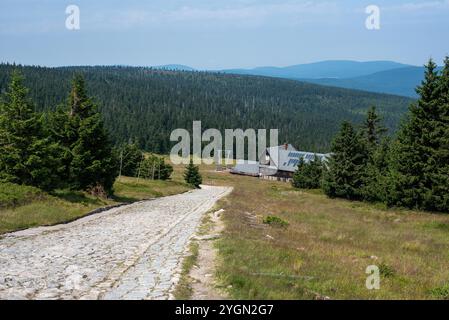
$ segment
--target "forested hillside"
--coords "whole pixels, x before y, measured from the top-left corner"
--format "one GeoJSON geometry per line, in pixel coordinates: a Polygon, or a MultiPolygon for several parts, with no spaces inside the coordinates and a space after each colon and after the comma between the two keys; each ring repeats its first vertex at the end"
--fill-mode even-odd
{"type": "Polygon", "coordinates": [[[301,64],[284,67],[259,67],[252,69],[236,69],[222,70],[227,73],[265,76],[276,77],[291,79],[321,79],[326,78],[345,79],[363,76],[387,70],[392,70],[411,66],[391,61],[371,61],[363,62],[347,60],[330,60],[311,63],[301,64]]]}
{"type": "MultiPolygon", "coordinates": [[[[143,149],[161,153],[169,152],[171,145],[169,139],[171,131],[176,128],[191,128],[193,120],[202,120],[203,129],[212,128],[224,129],[229,128],[280,128],[280,142],[287,141],[302,149],[313,151],[328,151],[333,137],[343,120],[358,123],[362,121],[368,108],[374,104],[390,129],[395,129],[403,116],[412,100],[406,98],[337,88],[326,87],[289,80],[251,76],[222,74],[201,72],[184,72],[131,67],[66,67],[62,68],[20,67],[26,78],[25,83],[38,110],[52,110],[65,101],[73,74],[80,71],[84,74],[89,92],[96,97],[107,127],[116,143],[137,139],[143,149]]],[[[0,91],[5,91],[13,66],[3,63],[0,67],[0,91]]]]}
{"type": "MultiPolygon", "coordinates": [[[[418,96],[415,90],[418,85],[424,80],[424,76],[425,68],[412,66],[404,68],[398,68],[358,77],[342,79],[334,79],[330,78],[326,79],[305,79],[302,81],[323,85],[352,89],[365,90],[373,92],[394,94],[408,97],[417,98],[418,96]]],[[[441,71],[443,67],[440,67],[436,70],[441,71]]]]}

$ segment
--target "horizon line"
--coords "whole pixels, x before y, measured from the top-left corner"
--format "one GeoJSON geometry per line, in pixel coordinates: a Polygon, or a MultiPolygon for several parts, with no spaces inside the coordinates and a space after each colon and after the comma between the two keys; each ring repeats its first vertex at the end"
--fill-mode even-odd
{"type": "MultiPolygon", "coordinates": [[[[122,64],[75,64],[71,65],[67,64],[63,65],[49,65],[41,64],[23,63],[12,61],[1,61],[0,64],[5,64],[23,66],[27,66],[51,68],[78,67],[124,67],[147,68],[161,68],[165,67],[174,66],[187,67],[193,69],[192,71],[214,71],[237,70],[250,70],[258,68],[275,68],[282,69],[297,66],[304,65],[308,65],[327,62],[354,62],[359,63],[382,62],[390,62],[400,64],[402,64],[406,67],[423,67],[429,60],[421,65],[412,64],[400,62],[393,60],[364,60],[342,59],[328,59],[326,60],[321,60],[310,62],[286,65],[279,66],[271,65],[263,65],[252,67],[233,67],[221,69],[213,68],[201,68],[193,67],[187,64],[179,63],[172,63],[153,65],[144,65],[122,64]]],[[[442,67],[439,64],[438,67],[442,67]]]]}

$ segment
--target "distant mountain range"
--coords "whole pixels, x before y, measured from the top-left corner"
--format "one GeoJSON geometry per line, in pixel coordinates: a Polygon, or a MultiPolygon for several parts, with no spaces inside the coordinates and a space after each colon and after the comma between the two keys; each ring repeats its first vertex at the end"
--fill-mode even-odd
{"type": "Polygon", "coordinates": [[[171,64],[167,65],[156,66],[153,68],[160,69],[174,71],[195,71],[195,69],[191,67],[185,65],[177,64],[171,64]]]}
{"type": "MultiPolygon", "coordinates": [[[[412,66],[408,67],[383,71],[363,76],[345,79],[304,79],[304,81],[317,84],[351,89],[355,89],[380,93],[386,93],[410,97],[416,98],[417,96],[415,89],[421,82],[423,80],[425,71],[424,67],[415,67],[412,66]]],[[[443,68],[439,68],[440,71],[443,68]]]]}
{"type": "MultiPolygon", "coordinates": [[[[344,60],[332,60],[306,64],[302,64],[285,67],[259,67],[251,69],[236,69],[214,70],[215,71],[229,74],[252,75],[292,79],[322,85],[381,93],[398,95],[416,98],[415,88],[420,84],[424,77],[424,68],[390,61],[375,61],[363,62],[344,60]]],[[[163,69],[167,69],[179,71],[194,71],[195,69],[182,65],[168,65],[157,67],[163,69]]]]}
{"type": "Polygon", "coordinates": [[[406,65],[389,61],[377,61],[363,62],[338,60],[336,61],[325,61],[307,64],[302,64],[285,67],[260,67],[252,69],[234,69],[224,70],[222,72],[238,74],[247,74],[265,76],[299,79],[342,78],[352,78],[367,75],[378,72],[406,67],[409,65],[406,65]]]}

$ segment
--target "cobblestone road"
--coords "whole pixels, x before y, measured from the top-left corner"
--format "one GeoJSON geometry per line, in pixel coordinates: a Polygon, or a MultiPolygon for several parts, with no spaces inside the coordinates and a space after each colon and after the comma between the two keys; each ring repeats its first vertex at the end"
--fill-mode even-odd
{"type": "Polygon", "coordinates": [[[10,234],[0,239],[0,299],[169,299],[171,291],[177,281],[183,256],[189,239],[194,234],[203,214],[211,208],[217,200],[230,192],[230,188],[205,186],[201,189],[182,194],[133,204],[129,206],[113,209],[81,219],[66,225],[31,229],[10,234]]]}

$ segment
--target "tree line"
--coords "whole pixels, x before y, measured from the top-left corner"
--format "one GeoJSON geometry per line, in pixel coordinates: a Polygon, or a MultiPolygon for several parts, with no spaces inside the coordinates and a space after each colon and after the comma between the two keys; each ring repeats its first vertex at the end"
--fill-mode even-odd
{"type": "Polygon", "coordinates": [[[122,145],[118,148],[120,160],[119,176],[124,175],[130,177],[134,177],[155,180],[165,180],[169,179],[173,171],[173,167],[165,162],[165,159],[161,156],[157,156],[153,154],[147,155],[141,150],[135,142],[131,142],[122,145]]]}
{"type": "Polygon", "coordinates": [[[11,80],[0,101],[0,181],[35,186],[48,191],[58,188],[69,188],[75,190],[85,190],[95,195],[104,196],[112,194],[114,181],[122,173],[131,176],[139,175],[145,178],[168,180],[173,170],[161,157],[153,156],[145,157],[142,151],[132,144],[126,144],[114,148],[94,99],[87,94],[84,77],[79,73],[74,76],[66,102],[59,105],[54,112],[37,112],[34,104],[29,97],[29,91],[24,84],[24,76],[15,69],[11,75],[11,80]]]}
{"type": "Polygon", "coordinates": [[[327,163],[315,161],[309,164],[300,163],[292,181],[294,186],[304,188],[322,187],[327,196],[374,202],[382,202],[389,206],[395,206],[434,211],[449,212],[449,57],[446,57],[442,72],[437,71],[437,66],[431,59],[426,66],[425,78],[417,90],[420,99],[409,106],[409,113],[402,123],[395,138],[388,137],[375,108],[371,108],[363,125],[359,129],[348,122],[343,122],[339,131],[332,143],[332,155],[327,163]],[[321,182],[317,185],[310,182],[315,179],[321,182]]]}

